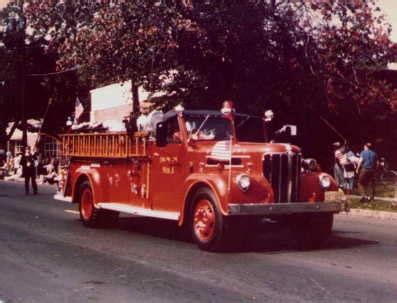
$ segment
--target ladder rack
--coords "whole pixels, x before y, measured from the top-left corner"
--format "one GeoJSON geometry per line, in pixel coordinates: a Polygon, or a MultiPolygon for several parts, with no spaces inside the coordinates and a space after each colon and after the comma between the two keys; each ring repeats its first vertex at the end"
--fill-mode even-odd
{"type": "Polygon", "coordinates": [[[148,132],[137,132],[131,136],[124,132],[112,133],[89,133],[67,134],[60,135],[61,139],[60,155],[66,157],[79,157],[102,158],[116,158],[139,157],[147,157],[147,150],[148,132]]]}

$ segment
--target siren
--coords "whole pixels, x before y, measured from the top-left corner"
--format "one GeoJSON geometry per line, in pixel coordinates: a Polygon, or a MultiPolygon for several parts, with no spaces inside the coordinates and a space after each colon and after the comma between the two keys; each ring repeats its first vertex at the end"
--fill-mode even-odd
{"type": "Polygon", "coordinates": [[[266,110],[264,113],[264,118],[265,122],[269,122],[273,120],[274,116],[274,112],[271,110],[266,110]]]}

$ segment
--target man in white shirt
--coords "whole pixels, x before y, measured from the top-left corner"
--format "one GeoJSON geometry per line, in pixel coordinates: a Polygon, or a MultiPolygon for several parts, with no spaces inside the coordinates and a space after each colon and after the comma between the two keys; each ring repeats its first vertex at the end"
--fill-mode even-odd
{"type": "Polygon", "coordinates": [[[152,130],[151,127],[150,119],[151,121],[150,114],[153,105],[151,102],[147,101],[142,101],[139,106],[140,112],[140,116],[138,117],[136,122],[138,131],[146,131],[148,132],[152,130]]]}
{"type": "Polygon", "coordinates": [[[137,127],[138,131],[144,131],[148,132],[152,134],[155,132],[156,128],[156,124],[162,120],[163,113],[161,111],[152,109],[154,105],[152,102],[148,101],[144,101],[140,103],[140,110],[141,114],[140,115],[137,119],[137,127]]]}

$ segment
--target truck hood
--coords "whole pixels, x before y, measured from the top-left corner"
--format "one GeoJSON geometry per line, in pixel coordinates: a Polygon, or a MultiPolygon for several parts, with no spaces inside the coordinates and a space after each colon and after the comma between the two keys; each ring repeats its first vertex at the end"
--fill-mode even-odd
{"type": "MultiPolygon", "coordinates": [[[[282,153],[291,152],[298,153],[300,152],[300,148],[294,145],[283,143],[264,143],[242,142],[232,142],[232,153],[233,157],[241,155],[256,154],[277,153],[282,153]]],[[[230,141],[224,141],[210,142],[202,141],[200,142],[196,142],[195,147],[200,150],[200,151],[210,155],[218,155],[223,153],[225,155],[230,153],[230,141]]]]}
{"type": "Polygon", "coordinates": [[[299,153],[300,149],[296,146],[286,143],[262,143],[242,142],[238,142],[234,144],[233,145],[233,154],[259,153],[263,154],[264,153],[281,153],[290,152],[299,153]]]}

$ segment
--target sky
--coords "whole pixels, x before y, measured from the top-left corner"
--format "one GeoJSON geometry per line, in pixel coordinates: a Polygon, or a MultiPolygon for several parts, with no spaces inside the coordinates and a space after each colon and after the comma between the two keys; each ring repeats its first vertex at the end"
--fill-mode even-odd
{"type": "Polygon", "coordinates": [[[393,29],[391,37],[392,41],[396,42],[397,44],[397,1],[395,0],[379,0],[379,4],[382,10],[386,17],[386,20],[392,25],[392,29],[393,29]]]}
{"type": "MultiPolygon", "coordinates": [[[[391,37],[392,40],[397,43],[397,1],[395,0],[378,0],[379,5],[386,16],[388,22],[391,23],[393,29],[391,37]]],[[[0,0],[0,8],[4,7],[4,5],[9,1],[7,0],[0,0]]]]}

